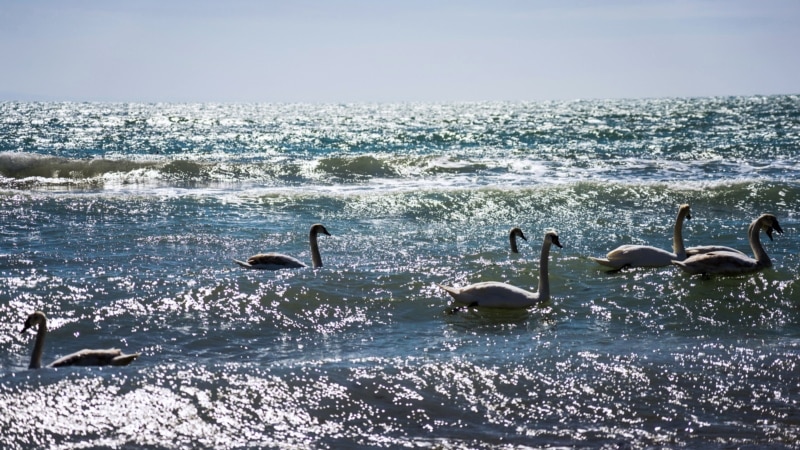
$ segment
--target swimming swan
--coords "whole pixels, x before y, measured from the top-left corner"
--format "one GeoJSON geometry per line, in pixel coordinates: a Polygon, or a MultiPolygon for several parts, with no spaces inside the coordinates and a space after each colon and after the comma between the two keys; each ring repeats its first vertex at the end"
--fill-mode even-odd
{"type": "Polygon", "coordinates": [[[673,253],[652,246],[640,245],[623,245],[609,252],[605,258],[598,258],[590,257],[590,259],[602,265],[618,270],[627,267],[663,267],[671,265],[673,261],[686,259],[686,253],[682,233],[683,219],[692,219],[689,204],[682,204],[679,208],[673,231],[673,253]]]}
{"type": "Polygon", "coordinates": [[[514,227],[509,231],[510,251],[513,253],[519,253],[517,242],[517,237],[527,241],[527,239],[524,235],[522,230],[518,227],[514,227]]]}
{"type": "Polygon", "coordinates": [[[559,241],[558,234],[554,231],[550,231],[545,234],[541,252],[539,271],[539,280],[538,291],[534,293],[505,283],[497,282],[481,282],[458,288],[454,287],[438,285],[451,295],[456,302],[470,306],[475,306],[499,308],[525,308],[550,299],[550,294],[548,272],[548,262],[551,245],[563,248],[559,241]]]}
{"type": "MultiPolygon", "coordinates": [[[[295,258],[284,254],[276,253],[267,253],[251,256],[246,262],[234,259],[234,262],[243,267],[251,269],[272,270],[307,267],[308,266],[295,258]]],[[[331,235],[322,224],[315,224],[310,228],[309,238],[312,257],[312,268],[318,268],[323,266],[318,244],[318,234],[331,235]]]]}
{"type": "MultiPolygon", "coordinates": [[[[67,366],[103,366],[107,365],[120,366],[128,365],[141,354],[140,353],[128,354],[124,354],[118,349],[100,349],[99,350],[85,349],[62,357],[56,360],[47,366],[53,368],[67,366]]],[[[34,349],[30,362],[29,369],[38,369],[42,367],[42,355],[45,337],[47,333],[47,320],[45,314],[39,310],[30,314],[25,322],[21,333],[25,333],[29,329],[38,326],[34,349]]]]}
{"type": "Polygon", "coordinates": [[[726,275],[742,274],[757,271],[773,265],[760,241],[760,231],[763,229],[771,241],[773,231],[782,235],[783,231],[774,215],[768,214],[763,214],[751,223],[748,230],[748,239],[755,258],[754,259],[740,253],[727,251],[719,251],[696,255],[681,261],[673,261],[673,263],[688,273],[709,275],[713,274],[726,275]]]}

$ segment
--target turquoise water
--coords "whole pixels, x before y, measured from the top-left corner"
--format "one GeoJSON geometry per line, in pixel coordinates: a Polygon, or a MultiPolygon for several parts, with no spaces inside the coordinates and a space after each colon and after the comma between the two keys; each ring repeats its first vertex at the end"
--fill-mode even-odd
{"type": "Polygon", "coordinates": [[[326,105],[0,103],[0,448],[382,448],[409,446],[441,448],[589,447],[794,448],[800,435],[800,245],[797,240],[800,187],[800,99],[796,96],[523,103],[326,105]],[[670,248],[673,223],[680,203],[690,203],[693,217],[683,228],[687,245],[720,244],[748,251],[747,224],[764,212],[776,214],[785,233],[763,243],[775,266],[753,275],[708,279],[686,275],[672,268],[635,269],[609,275],[589,259],[627,242],[670,248]],[[565,248],[552,250],[550,261],[551,302],[519,312],[466,309],[451,315],[452,300],[435,285],[497,280],[535,289],[539,250],[546,229],[556,229],[565,248]],[[19,334],[26,315],[39,308],[50,318],[45,363],[82,348],[117,347],[143,355],[129,367],[27,370],[34,336],[19,334]],[[319,238],[324,268],[277,272],[247,271],[231,262],[262,251],[282,251],[310,263],[307,229],[319,221],[333,234],[319,238]],[[507,232],[519,225],[528,237],[517,255],[508,251],[507,232]]]}

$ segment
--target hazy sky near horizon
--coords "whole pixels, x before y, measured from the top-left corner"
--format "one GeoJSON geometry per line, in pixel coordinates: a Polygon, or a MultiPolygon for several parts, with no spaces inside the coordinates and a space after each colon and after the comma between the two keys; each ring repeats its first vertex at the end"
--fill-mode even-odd
{"type": "Polygon", "coordinates": [[[0,100],[132,101],[151,102],[285,102],[526,101],[607,98],[680,97],[800,93],[800,0],[667,0],[663,1],[415,0],[266,1],[246,0],[38,1],[0,0],[0,100]]]}

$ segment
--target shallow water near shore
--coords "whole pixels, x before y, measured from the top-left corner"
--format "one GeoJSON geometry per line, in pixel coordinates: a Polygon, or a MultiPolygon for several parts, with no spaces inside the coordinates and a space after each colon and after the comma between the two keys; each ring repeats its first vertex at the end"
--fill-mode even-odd
{"type": "Polygon", "coordinates": [[[774,97],[433,105],[237,105],[0,103],[0,402],[1,448],[426,448],[617,447],[793,448],[800,437],[800,246],[797,239],[800,186],[800,100],[795,96],[774,97]],[[671,267],[608,273],[589,259],[627,242],[670,248],[675,214],[680,203],[690,203],[693,217],[683,226],[686,245],[719,244],[749,252],[746,228],[760,213],[775,213],[785,233],[761,239],[775,266],[752,275],[708,279],[688,276],[671,267]],[[435,285],[498,280],[535,290],[541,240],[546,230],[557,229],[563,246],[550,254],[551,301],[525,310],[502,311],[468,308],[452,313],[451,298],[435,285]],[[49,317],[44,363],[82,348],[116,348],[143,354],[131,366],[27,370],[34,335],[19,333],[27,314],[39,308],[49,317]],[[282,251],[309,263],[308,228],[323,222],[332,235],[319,237],[323,268],[273,272],[243,270],[231,261],[264,251],[282,251]],[[509,253],[507,232],[516,225],[528,236],[517,255],[509,253]]]}

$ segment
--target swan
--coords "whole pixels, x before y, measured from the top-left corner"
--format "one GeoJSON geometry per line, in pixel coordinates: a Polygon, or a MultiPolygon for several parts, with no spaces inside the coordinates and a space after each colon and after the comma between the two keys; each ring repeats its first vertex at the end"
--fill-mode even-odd
{"type": "MultiPolygon", "coordinates": [[[[118,349],[102,349],[98,350],[86,349],[64,356],[56,360],[47,366],[53,368],[67,366],[103,366],[107,365],[120,366],[128,365],[141,354],[140,353],[128,354],[124,354],[118,349]]],[[[47,333],[47,320],[45,314],[40,311],[35,311],[28,316],[20,333],[24,333],[29,329],[38,326],[34,348],[29,367],[29,369],[38,369],[42,367],[42,355],[45,337],[47,333]]]]}
{"type": "Polygon", "coordinates": [[[738,252],[718,251],[693,256],[681,261],[673,261],[674,265],[691,274],[698,274],[709,275],[713,274],[728,275],[742,274],[757,271],[773,265],[760,241],[760,231],[763,229],[768,237],[772,240],[773,231],[782,235],[783,231],[776,217],[771,214],[763,214],[751,223],[748,230],[748,239],[755,258],[751,258],[738,252]]]}
{"type": "Polygon", "coordinates": [[[590,259],[602,265],[618,270],[627,267],[663,267],[671,265],[673,261],[686,259],[686,253],[682,233],[683,219],[691,219],[691,213],[689,204],[682,204],[679,208],[673,231],[673,253],[652,246],[640,245],[623,245],[609,252],[605,258],[590,257],[590,259]]]}
{"type": "Polygon", "coordinates": [[[746,256],[745,252],[729,247],[725,246],[711,245],[707,245],[703,246],[697,246],[689,247],[685,249],[687,258],[693,256],[707,253],[716,252],[720,252],[722,251],[736,253],[746,256]]]}
{"type": "Polygon", "coordinates": [[[522,230],[518,227],[514,227],[509,231],[510,251],[513,253],[519,253],[517,242],[517,237],[527,241],[527,239],[524,235],[522,230]]]}
{"type": "Polygon", "coordinates": [[[548,261],[551,245],[563,248],[559,241],[558,234],[554,231],[548,231],[545,235],[541,252],[539,271],[539,283],[537,292],[533,292],[505,283],[489,281],[472,284],[458,288],[439,284],[439,286],[451,295],[455,302],[472,306],[499,308],[525,308],[550,299],[550,294],[548,272],[548,261]]]}
{"type": "MultiPolygon", "coordinates": [[[[234,262],[243,267],[251,269],[272,270],[307,267],[307,265],[295,258],[284,254],[276,253],[264,253],[251,256],[246,262],[234,259],[234,262]]],[[[318,268],[323,266],[318,244],[318,234],[330,235],[327,229],[321,224],[315,224],[310,228],[309,238],[312,257],[312,268],[318,268]]]]}

